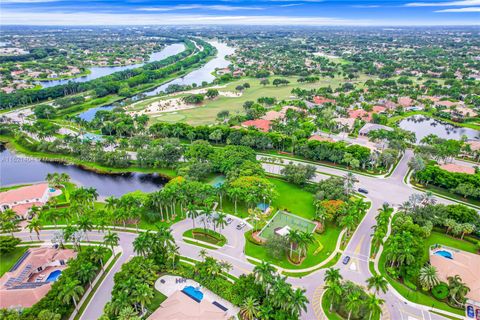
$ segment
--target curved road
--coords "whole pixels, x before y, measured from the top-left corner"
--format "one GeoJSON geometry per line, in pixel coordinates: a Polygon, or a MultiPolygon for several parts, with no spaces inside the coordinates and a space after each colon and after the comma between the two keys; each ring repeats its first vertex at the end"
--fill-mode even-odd
{"type": "MultiPolygon", "coordinates": [[[[371,229],[374,224],[377,211],[385,201],[395,206],[407,200],[411,194],[419,192],[406,185],[403,180],[408,170],[408,163],[413,155],[413,151],[407,150],[394,172],[390,177],[385,178],[357,175],[359,186],[366,188],[369,192],[368,197],[372,204],[370,209],[356,230],[342,256],[348,255],[352,258],[347,265],[343,265],[341,260],[334,266],[340,269],[344,279],[351,280],[361,285],[365,285],[365,280],[371,276],[369,266],[371,229]]],[[[248,262],[243,251],[245,243],[244,233],[249,229],[248,225],[242,230],[236,230],[237,224],[241,222],[240,218],[229,215],[234,221],[221,232],[227,237],[228,242],[223,248],[216,250],[207,250],[209,255],[217,259],[228,261],[233,267],[231,273],[236,276],[253,271],[254,265],[248,262]]],[[[104,306],[110,299],[113,286],[113,276],[130,257],[134,255],[132,242],[136,238],[136,233],[118,232],[120,239],[119,245],[122,249],[122,254],[97,290],[94,297],[83,313],[81,320],[97,319],[102,315],[104,306]]],[[[379,294],[385,301],[383,319],[403,319],[407,320],[420,319],[445,319],[444,317],[428,312],[429,307],[412,304],[396,294],[392,289],[385,294],[379,294]]],[[[325,318],[321,310],[320,305],[325,269],[321,269],[301,278],[291,278],[287,280],[295,286],[303,287],[310,302],[306,313],[302,314],[302,319],[312,320],[325,318]]],[[[182,234],[193,226],[191,219],[186,219],[172,225],[172,233],[179,248],[179,254],[194,259],[199,259],[199,253],[202,248],[184,242],[182,234]]],[[[345,171],[317,165],[317,170],[324,173],[341,176],[346,175],[345,171]]],[[[270,173],[279,173],[279,165],[264,164],[264,168],[270,173]]],[[[41,232],[41,240],[48,241],[52,238],[53,230],[45,230],[41,232]]],[[[104,234],[93,231],[89,233],[90,240],[101,241],[104,234]]],[[[26,241],[30,241],[30,232],[20,232],[15,234],[26,241]]],[[[318,174],[313,180],[317,181],[329,176],[318,174]]],[[[447,200],[438,197],[438,203],[452,203],[447,200]]],[[[198,227],[202,226],[202,221],[198,217],[195,224],[198,227]]]]}

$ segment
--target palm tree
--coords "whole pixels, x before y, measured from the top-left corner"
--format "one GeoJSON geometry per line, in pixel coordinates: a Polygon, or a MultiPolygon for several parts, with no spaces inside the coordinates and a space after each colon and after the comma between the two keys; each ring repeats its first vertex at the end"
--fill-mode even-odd
{"type": "Polygon", "coordinates": [[[202,258],[202,259],[204,262],[207,256],[207,251],[205,249],[201,249],[199,253],[199,257],[202,258]]]}
{"type": "Polygon", "coordinates": [[[105,246],[110,246],[112,251],[113,255],[115,255],[114,247],[118,245],[120,239],[117,233],[113,233],[110,231],[108,231],[106,235],[103,237],[105,246]]]}
{"type": "Polygon", "coordinates": [[[385,301],[384,300],[379,298],[374,294],[368,294],[368,296],[365,302],[366,307],[369,312],[369,320],[371,320],[373,315],[374,316],[381,315],[382,311],[381,307],[385,301]]]}
{"type": "Polygon", "coordinates": [[[81,286],[79,281],[74,279],[70,279],[63,284],[62,290],[60,293],[60,298],[65,304],[69,304],[72,300],[75,306],[75,309],[77,309],[77,303],[80,299],[81,295],[83,295],[85,289],[81,286]]]}
{"type": "Polygon", "coordinates": [[[294,229],[290,229],[288,234],[287,235],[288,240],[290,243],[290,255],[289,253],[290,259],[294,259],[292,257],[294,245],[294,243],[297,247],[297,251],[298,249],[298,243],[301,242],[302,237],[300,232],[298,230],[294,229]]]}
{"type": "Polygon", "coordinates": [[[90,262],[86,263],[82,263],[79,267],[78,271],[76,275],[81,282],[84,283],[89,282],[91,288],[92,284],[92,280],[96,275],[97,271],[97,267],[90,262]]]}
{"type": "Polygon", "coordinates": [[[234,199],[234,208],[235,216],[237,213],[237,203],[238,199],[242,194],[243,193],[241,189],[239,188],[229,188],[227,192],[229,196],[230,197],[234,199]]]}
{"type": "Polygon", "coordinates": [[[427,266],[422,267],[419,272],[419,281],[425,291],[429,290],[435,286],[440,283],[440,281],[437,275],[437,270],[434,266],[430,265],[425,265],[427,266]]]}
{"type": "Polygon", "coordinates": [[[374,288],[375,293],[377,294],[381,291],[385,294],[388,289],[388,283],[386,279],[381,275],[378,274],[371,277],[367,279],[367,286],[369,290],[373,288],[374,288]]]}
{"type": "Polygon", "coordinates": [[[90,252],[91,257],[95,263],[100,262],[100,264],[103,271],[104,266],[103,262],[104,252],[105,249],[101,247],[95,247],[91,253],[90,252]]]}
{"type": "Polygon", "coordinates": [[[135,288],[135,296],[134,298],[135,302],[140,303],[142,312],[142,314],[145,310],[145,305],[150,303],[152,300],[154,296],[154,294],[153,290],[148,284],[144,283],[139,283],[135,288]]]}
{"type": "Polygon", "coordinates": [[[308,300],[305,295],[305,289],[303,289],[297,288],[292,294],[289,301],[290,306],[293,315],[300,316],[301,312],[307,310],[308,300]]]}
{"type": "Polygon", "coordinates": [[[224,228],[224,227],[228,225],[226,218],[227,216],[225,213],[221,212],[219,212],[214,222],[219,229],[221,234],[224,228]]]}
{"type": "Polygon", "coordinates": [[[275,267],[274,267],[270,264],[266,262],[262,261],[261,265],[256,265],[253,270],[255,278],[255,282],[263,287],[267,293],[269,286],[272,281],[274,277],[274,274],[276,271],[275,267]]]}
{"type": "Polygon", "coordinates": [[[38,242],[39,240],[40,242],[39,233],[41,229],[41,224],[38,218],[35,218],[29,221],[27,226],[31,234],[34,230],[37,235],[38,242]]]}
{"type": "Polygon", "coordinates": [[[331,282],[327,283],[324,287],[325,291],[325,297],[330,300],[330,307],[329,309],[331,313],[334,304],[338,304],[340,301],[342,297],[343,293],[343,288],[340,283],[335,281],[336,282],[331,282]]]}
{"type": "Polygon", "coordinates": [[[240,307],[240,314],[243,320],[251,320],[256,319],[259,313],[259,305],[258,301],[254,298],[250,296],[245,299],[244,301],[240,307]]]}
{"type": "Polygon", "coordinates": [[[362,302],[361,297],[361,293],[358,291],[354,291],[347,295],[347,300],[345,304],[345,309],[349,312],[348,315],[348,320],[350,320],[352,313],[356,313],[360,309],[362,302]]]}
{"type": "Polygon", "coordinates": [[[340,273],[340,269],[336,269],[332,267],[326,270],[324,280],[326,284],[337,283],[339,283],[342,278],[343,280],[343,278],[340,273]]]}
{"type": "Polygon", "coordinates": [[[134,252],[141,255],[145,257],[147,256],[147,254],[151,252],[151,247],[153,244],[152,237],[150,231],[146,231],[148,232],[143,232],[139,234],[137,238],[133,241],[133,244],[134,252]]]}
{"type": "Polygon", "coordinates": [[[468,292],[470,292],[470,288],[467,287],[465,283],[462,282],[462,280],[459,275],[458,275],[447,277],[449,289],[449,294],[452,301],[456,304],[460,306],[463,305],[465,297],[468,292]]]}
{"type": "Polygon", "coordinates": [[[344,187],[347,197],[354,192],[355,189],[354,188],[355,184],[358,180],[352,172],[348,172],[343,178],[344,178],[344,187]]]}
{"type": "Polygon", "coordinates": [[[193,229],[195,229],[195,220],[199,215],[199,213],[193,205],[189,205],[188,211],[186,215],[192,219],[193,229]]]}
{"type": "Polygon", "coordinates": [[[78,229],[84,231],[86,236],[87,241],[89,241],[88,235],[87,232],[92,230],[93,228],[93,223],[91,222],[91,218],[87,216],[82,216],[78,221],[77,223],[78,229]]]}
{"type": "Polygon", "coordinates": [[[297,243],[300,252],[300,256],[302,257],[306,257],[307,255],[308,245],[311,244],[315,243],[315,238],[313,234],[314,233],[306,232],[301,232],[300,234],[300,238],[298,244],[297,243]]]}

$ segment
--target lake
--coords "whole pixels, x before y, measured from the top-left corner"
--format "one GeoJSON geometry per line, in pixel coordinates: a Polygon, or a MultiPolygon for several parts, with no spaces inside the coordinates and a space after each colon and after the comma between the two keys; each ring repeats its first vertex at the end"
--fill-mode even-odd
{"type": "Polygon", "coordinates": [[[32,183],[44,181],[47,174],[56,172],[63,173],[67,173],[76,184],[88,187],[94,187],[97,191],[100,197],[117,196],[138,190],[146,192],[152,192],[160,189],[168,181],[161,176],[153,174],[131,173],[110,175],[112,174],[101,174],[86,170],[74,165],[42,161],[35,158],[25,157],[13,153],[0,144],[0,165],[1,169],[0,180],[0,185],[2,187],[11,185],[32,183]]]}
{"type": "Polygon", "coordinates": [[[147,96],[151,96],[159,94],[165,91],[165,89],[169,86],[173,84],[184,85],[191,85],[195,83],[200,86],[204,81],[208,83],[212,82],[216,78],[212,73],[218,68],[224,68],[230,65],[230,63],[226,58],[226,56],[232,54],[235,50],[234,48],[230,47],[224,43],[217,42],[215,41],[211,41],[210,44],[216,47],[217,51],[216,57],[208,62],[202,67],[191,72],[184,76],[171,81],[162,85],[158,87],[153,90],[142,93],[147,96]]]}
{"type": "Polygon", "coordinates": [[[417,115],[406,118],[399,123],[399,127],[406,130],[414,132],[416,134],[417,142],[418,142],[426,136],[430,134],[434,134],[441,138],[446,139],[451,139],[460,140],[464,135],[471,139],[477,139],[480,134],[480,131],[468,128],[458,127],[448,123],[442,122],[438,120],[430,118],[420,115],[417,115]]]}
{"type": "MultiPolygon", "coordinates": [[[[145,65],[142,63],[138,64],[123,66],[99,67],[93,67],[89,68],[90,74],[80,77],[62,80],[42,81],[37,82],[44,88],[68,83],[69,81],[76,82],[84,82],[96,79],[104,76],[109,75],[115,72],[127,70],[137,68],[145,65]]],[[[150,55],[148,62],[158,61],[169,57],[177,54],[185,50],[184,44],[180,43],[175,43],[167,46],[159,52],[155,52],[150,55]]]]}
{"type": "MultiPolygon", "coordinates": [[[[172,84],[185,85],[190,85],[194,83],[201,85],[202,81],[211,82],[216,78],[211,74],[218,68],[226,68],[231,63],[226,58],[226,56],[231,54],[234,52],[234,48],[227,46],[226,44],[212,41],[210,44],[216,47],[217,51],[218,51],[216,57],[200,68],[189,73],[183,77],[178,78],[159,86],[152,90],[142,93],[142,95],[151,96],[159,94],[163,92],[172,84]]],[[[92,121],[97,111],[102,110],[109,111],[115,107],[111,105],[92,108],[81,113],[77,116],[86,121],[92,121]]],[[[133,100],[137,99],[133,96],[133,100]]]]}

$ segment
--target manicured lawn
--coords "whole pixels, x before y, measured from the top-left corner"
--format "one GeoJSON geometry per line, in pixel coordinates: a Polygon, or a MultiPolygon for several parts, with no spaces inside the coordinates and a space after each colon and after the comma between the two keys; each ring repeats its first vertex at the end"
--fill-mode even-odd
{"type": "MultiPolygon", "coordinates": [[[[151,123],[160,122],[183,122],[195,125],[202,125],[216,123],[216,115],[221,111],[228,110],[231,115],[240,114],[244,114],[243,105],[244,101],[255,101],[261,97],[275,97],[279,101],[292,99],[292,88],[314,89],[325,86],[337,87],[345,81],[339,78],[322,78],[318,81],[314,83],[297,83],[298,77],[271,77],[270,81],[276,78],[283,78],[289,80],[291,84],[277,87],[271,84],[264,86],[260,85],[260,79],[245,77],[227,84],[225,88],[220,88],[219,91],[224,92],[236,92],[235,88],[239,85],[248,82],[251,87],[246,89],[240,97],[229,97],[221,96],[214,100],[208,100],[201,106],[194,109],[182,110],[169,113],[163,113],[156,117],[152,117],[151,123]]],[[[362,75],[359,79],[355,79],[354,82],[362,83],[369,78],[362,75]]]]}
{"type": "MultiPolygon", "coordinates": [[[[390,277],[386,271],[385,265],[386,261],[386,256],[384,252],[379,261],[379,268],[380,272],[400,294],[408,300],[420,304],[437,308],[443,310],[455,313],[460,315],[464,315],[464,310],[451,307],[445,303],[437,300],[428,293],[423,291],[419,288],[418,290],[412,290],[397,280],[390,277]]],[[[424,258],[426,262],[428,259],[428,251],[430,246],[434,244],[440,244],[463,250],[470,252],[475,252],[475,245],[463,240],[453,238],[445,234],[433,231],[431,235],[424,243],[424,258]]]]}
{"type": "MultiPolygon", "coordinates": [[[[269,177],[268,180],[274,184],[278,193],[278,197],[272,202],[272,213],[274,213],[278,210],[284,210],[307,219],[312,220],[315,215],[315,208],[313,204],[314,196],[313,194],[293,184],[277,178],[269,177]]],[[[229,213],[234,214],[234,204],[227,197],[223,197],[223,211],[229,213]]],[[[237,205],[237,216],[243,218],[248,217],[248,209],[245,204],[238,202],[237,205]]]]}
{"type": "Polygon", "coordinates": [[[225,237],[221,234],[212,230],[200,228],[194,228],[196,229],[191,229],[184,232],[182,236],[192,238],[194,239],[205,242],[215,245],[220,246],[224,246],[227,241],[225,237]]]}
{"type": "Polygon", "coordinates": [[[159,306],[160,308],[161,303],[167,299],[167,297],[155,289],[154,290],[154,294],[153,298],[150,303],[151,304],[146,305],[146,307],[152,314],[159,306]]]}
{"type": "Polygon", "coordinates": [[[341,230],[341,228],[331,224],[327,224],[325,232],[322,234],[315,233],[314,235],[316,240],[322,244],[323,248],[321,251],[314,254],[319,245],[315,244],[309,246],[307,256],[300,265],[295,265],[289,262],[287,258],[279,259],[274,258],[269,255],[265,246],[255,244],[249,240],[247,234],[246,235],[247,240],[246,242],[245,251],[246,255],[262,260],[267,261],[283,268],[292,269],[302,269],[314,266],[320,263],[330,256],[334,250],[341,230]]]}
{"type": "Polygon", "coordinates": [[[2,254],[0,254],[0,278],[4,273],[8,272],[11,268],[26,251],[27,251],[28,247],[16,247],[13,251],[8,253],[2,254]]]}
{"type": "Polygon", "coordinates": [[[330,299],[326,298],[325,295],[324,295],[321,302],[322,304],[322,308],[325,314],[329,320],[343,320],[344,318],[339,315],[332,309],[332,312],[330,312],[330,306],[331,304],[330,299]]]}

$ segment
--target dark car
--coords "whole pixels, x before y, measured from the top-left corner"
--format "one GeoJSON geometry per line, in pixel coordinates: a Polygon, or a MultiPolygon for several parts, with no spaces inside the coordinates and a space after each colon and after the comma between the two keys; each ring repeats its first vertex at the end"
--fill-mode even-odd
{"type": "Polygon", "coordinates": [[[237,230],[240,230],[244,228],[246,224],[242,222],[242,224],[241,222],[238,226],[237,224],[237,228],[236,226],[237,230]]]}
{"type": "Polygon", "coordinates": [[[227,221],[226,219],[227,224],[229,224],[234,220],[231,218],[227,218],[227,221]]]}
{"type": "Polygon", "coordinates": [[[364,194],[368,194],[368,190],[367,190],[363,188],[359,188],[358,191],[359,192],[364,194]]]}
{"type": "Polygon", "coordinates": [[[343,259],[342,263],[345,265],[349,263],[347,262],[349,262],[351,258],[348,256],[347,256],[343,259]]]}

